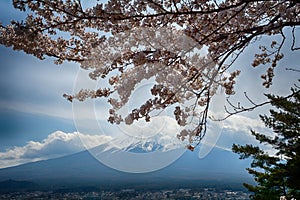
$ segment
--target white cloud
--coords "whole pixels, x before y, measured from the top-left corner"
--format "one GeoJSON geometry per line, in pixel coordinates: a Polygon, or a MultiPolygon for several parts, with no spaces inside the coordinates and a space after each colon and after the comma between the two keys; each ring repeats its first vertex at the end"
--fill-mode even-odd
{"type": "Polygon", "coordinates": [[[53,132],[41,141],[29,141],[25,146],[15,146],[0,153],[0,168],[8,167],[36,161],[60,157],[73,154],[103,144],[108,144],[109,140],[111,142],[108,148],[125,149],[130,146],[135,146],[139,147],[146,148],[150,151],[153,150],[151,144],[157,144],[163,147],[163,151],[167,151],[178,148],[184,148],[181,141],[176,138],[177,129],[176,126],[176,121],[164,115],[160,120],[155,120],[151,126],[140,127],[140,129],[129,129],[132,135],[127,135],[122,131],[120,127],[117,128],[118,134],[114,135],[95,134],[96,135],[80,133],[80,132],[67,133],[60,131],[53,132]],[[149,137],[139,137],[140,131],[146,132],[151,130],[152,125],[163,129],[159,130],[156,130],[154,134],[149,137]]]}
{"type": "Polygon", "coordinates": [[[251,133],[251,130],[270,136],[274,136],[274,132],[269,128],[265,127],[264,123],[259,119],[254,119],[250,117],[243,115],[234,115],[229,118],[225,120],[222,132],[218,141],[214,143],[209,142],[205,143],[209,148],[215,147],[230,151],[233,144],[241,144],[239,145],[251,144],[256,145],[267,152],[274,154],[274,150],[269,146],[264,144],[260,144],[251,133]]]}
{"type": "MultiPolygon", "coordinates": [[[[259,143],[251,133],[251,129],[261,133],[272,136],[273,134],[271,129],[265,127],[264,123],[259,119],[255,119],[251,117],[244,115],[239,115],[234,115],[225,120],[220,122],[210,121],[209,124],[206,135],[205,136],[201,143],[199,154],[200,158],[204,157],[214,148],[220,148],[224,150],[231,151],[232,144],[251,144],[258,145],[259,143]]],[[[269,147],[262,146],[263,150],[269,147]]],[[[217,116],[214,112],[212,116],[217,116]]]]}
{"type": "MultiPolygon", "coordinates": [[[[161,116],[149,123],[140,123],[129,127],[123,126],[109,126],[106,133],[101,135],[97,134],[93,135],[76,132],[70,133],[65,133],[61,131],[57,131],[48,135],[43,141],[29,141],[26,145],[13,147],[3,152],[0,152],[0,168],[12,166],[35,161],[59,157],[71,154],[106,143],[110,140],[112,145],[110,148],[126,149],[129,145],[142,144],[142,148],[148,148],[150,152],[152,148],[148,142],[154,142],[163,147],[163,151],[167,151],[178,148],[183,148],[184,144],[182,141],[178,140],[176,136],[180,129],[174,119],[168,116],[161,116]],[[110,133],[112,135],[106,135],[110,133]]],[[[261,131],[262,130],[270,130],[265,128],[262,122],[245,116],[237,115],[225,120],[222,132],[222,123],[211,123],[206,136],[202,143],[202,147],[201,157],[205,156],[215,147],[226,150],[230,150],[232,143],[256,142],[250,133],[250,129],[261,131]]]]}
{"type": "Polygon", "coordinates": [[[56,131],[40,142],[34,141],[30,141],[24,146],[16,146],[3,152],[0,152],[0,168],[18,165],[24,163],[53,158],[59,157],[72,154],[78,152],[85,150],[85,147],[82,142],[90,148],[100,145],[107,142],[112,139],[110,136],[100,135],[88,135],[76,132],[72,133],[65,133],[61,131],[56,131]]]}
{"type": "MultiPolygon", "coordinates": [[[[168,116],[158,116],[152,119],[148,124],[147,122],[135,123],[129,126],[124,124],[117,126],[109,126],[107,133],[112,135],[114,139],[111,142],[112,146],[108,146],[106,150],[113,148],[121,149],[125,149],[129,146],[134,146],[138,144],[145,150],[151,151],[153,150],[149,145],[149,143],[154,143],[162,147],[162,151],[168,151],[173,150],[179,148],[184,148],[185,144],[175,136],[180,132],[180,127],[174,119],[168,116]]],[[[107,122],[101,122],[104,123],[109,123],[107,122]]]]}
{"type": "Polygon", "coordinates": [[[255,119],[241,115],[233,115],[224,121],[224,128],[231,131],[236,132],[240,131],[245,132],[250,132],[251,129],[256,130],[260,130],[265,128],[265,127],[262,121],[257,119],[255,119]]]}
{"type": "Polygon", "coordinates": [[[91,133],[85,134],[79,132],[67,133],[60,131],[53,132],[41,141],[29,141],[25,146],[16,146],[6,150],[7,151],[0,152],[0,168],[3,168],[22,164],[41,160],[45,160],[73,154],[102,144],[108,144],[109,140],[111,142],[108,148],[125,149],[131,146],[135,146],[145,148],[150,151],[154,150],[152,144],[156,144],[163,147],[163,151],[168,151],[174,149],[180,148],[184,149],[183,144],[180,140],[177,139],[176,135],[178,131],[178,126],[175,120],[167,116],[163,116],[158,120],[153,120],[151,127],[146,124],[138,129],[138,125],[135,126],[136,129],[128,129],[125,131],[131,131],[130,135],[125,135],[123,129],[117,126],[116,130],[110,128],[110,132],[118,132],[118,135],[109,135],[99,134],[92,135],[91,133]],[[143,136],[139,138],[140,131],[144,132],[143,136]],[[158,127],[153,132],[152,126],[158,127]],[[153,135],[146,135],[150,130],[153,135]]]}

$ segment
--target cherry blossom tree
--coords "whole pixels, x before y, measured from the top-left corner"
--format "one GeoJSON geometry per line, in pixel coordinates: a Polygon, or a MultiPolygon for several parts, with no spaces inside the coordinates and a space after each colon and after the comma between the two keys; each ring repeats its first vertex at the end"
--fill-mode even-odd
{"type": "MultiPolygon", "coordinates": [[[[292,40],[291,51],[300,50],[297,44],[295,30],[300,24],[300,5],[299,1],[266,0],[262,1],[245,0],[109,0],[103,3],[97,2],[89,7],[82,5],[87,2],[76,0],[13,0],[14,7],[29,14],[24,21],[13,21],[7,25],[0,24],[0,43],[15,50],[21,50],[40,59],[51,57],[56,58],[55,63],[60,64],[66,61],[78,62],[82,68],[90,71],[90,78],[95,80],[102,79],[108,82],[109,86],[95,90],[83,89],[72,95],[63,95],[70,101],[76,100],[83,101],[88,98],[107,98],[111,105],[109,122],[130,124],[137,120],[151,120],[155,111],[173,107],[176,121],[181,126],[193,125],[184,129],[178,134],[178,138],[183,140],[188,139],[190,145],[188,147],[191,151],[199,143],[206,133],[209,103],[218,90],[222,89],[228,95],[234,95],[234,86],[240,71],[232,71],[231,66],[248,45],[263,35],[280,35],[282,40],[276,40],[265,46],[260,46],[259,52],[254,57],[252,66],[267,65],[266,74],[261,75],[263,86],[267,88],[271,87],[277,62],[283,58],[281,50],[287,38],[283,31],[287,26],[291,32],[292,40]],[[142,105],[132,111],[126,116],[121,116],[117,111],[127,103],[133,90],[143,79],[156,79],[151,91],[153,96],[142,105]],[[168,37],[172,39],[171,44],[180,43],[180,37],[174,35],[180,35],[190,38],[193,42],[186,42],[187,46],[180,50],[178,46],[171,47],[168,37]],[[141,30],[147,30],[147,34],[161,39],[146,47],[142,36],[146,33],[141,30]],[[189,58],[182,52],[186,52],[187,48],[196,49],[189,58]],[[155,34],[163,28],[166,35],[155,34]],[[201,49],[207,51],[205,56],[200,56],[201,49]],[[187,106],[184,102],[194,102],[187,106]],[[113,97],[117,93],[118,98],[113,97]]],[[[228,116],[266,104],[255,104],[250,109],[238,106],[228,116]]]]}

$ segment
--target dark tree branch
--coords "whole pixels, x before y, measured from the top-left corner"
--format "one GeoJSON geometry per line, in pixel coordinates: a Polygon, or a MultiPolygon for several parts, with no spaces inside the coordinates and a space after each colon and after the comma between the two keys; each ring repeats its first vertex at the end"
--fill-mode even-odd
{"type": "MultiPolygon", "coordinates": [[[[251,102],[254,105],[249,107],[244,107],[240,105],[240,103],[239,101],[237,105],[235,105],[231,102],[230,102],[228,98],[227,99],[228,104],[235,110],[233,111],[229,111],[227,107],[225,105],[225,110],[227,114],[228,115],[223,118],[218,118],[220,119],[211,118],[215,121],[221,121],[225,120],[234,115],[239,114],[245,112],[253,111],[255,109],[272,103],[272,100],[263,102],[258,104],[253,102],[248,96],[249,95],[245,95],[247,100],[251,102]]],[[[291,94],[284,97],[283,99],[288,99],[299,94],[300,92],[300,91],[295,91],[297,92],[292,92],[291,94]]]]}

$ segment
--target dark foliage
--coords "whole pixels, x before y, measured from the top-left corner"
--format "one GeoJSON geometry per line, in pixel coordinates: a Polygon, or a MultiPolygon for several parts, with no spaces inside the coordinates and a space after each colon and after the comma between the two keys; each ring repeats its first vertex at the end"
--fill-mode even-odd
{"type": "Polygon", "coordinates": [[[268,136],[251,130],[251,134],[262,144],[271,146],[275,153],[274,155],[271,155],[262,149],[262,147],[255,146],[251,144],[241,145],[234,144],[232,148],[233,152],[238,153],[241,159],[249,158],[253,159],[250,168],[247,168],[248,172],[252,175],[257,183],[256,187],[245,183],[244,185],[249,191],[253,192],[252,199],[278,199],[282,196],[286,196],[287,200],[293,198],[300,199],[300,96],[299,87],[292,88],[292,93],[288,98],[271,95],[266,95],[270,100],[272,105],[275,109],[270,109],[270,116],[260,116],[266,127],[271,128],[273,132],[273,136],[268,136]]]}

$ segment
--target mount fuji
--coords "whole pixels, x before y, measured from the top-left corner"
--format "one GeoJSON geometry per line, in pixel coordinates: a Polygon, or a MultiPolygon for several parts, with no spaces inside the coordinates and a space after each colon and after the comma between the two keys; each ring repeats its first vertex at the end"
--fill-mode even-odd
{"type": "MultiPolygon", "coordinates": [[[[126,188],[130,187],[139,188],[159,188],[163,187],[167,188],[182,187],[205,187],[209,186],[232,187],[242,188],[242,182],[252,182],[251,178],[244,169],[249,166],[249,161],[245,160],[239,160],[237,155],[229,151],[217,148],[215,148],[205,157],[199,160],[197,152],[185,151],[182,156],[173,163],[166,167],[156,171],[148,173],[125,173],[108,167],[100,162],[91,155],[89,151],[84,151],[74,154],[58,158],[40,161],[24,164],[17,166],[0,169],[0,182],[8,180],[27,181],[33,182],[44,188],[59,188],[89,186],[94,186],[102,188],[126,188]]],[[[128,151],[143,153],[163,148],[158,144],[154,145],[147,143],[140,143],[127,147],[128,151]]],[[[108,147],[106,143],[100,148],[104,149],[108,147]]],[[[111,148],[105,151],[112,152],[115,150],[111,148]]]]}

